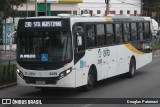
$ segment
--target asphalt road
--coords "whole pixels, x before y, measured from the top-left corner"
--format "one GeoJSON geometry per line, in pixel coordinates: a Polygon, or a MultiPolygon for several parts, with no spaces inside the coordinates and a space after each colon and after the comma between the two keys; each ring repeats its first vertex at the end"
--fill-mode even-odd
{"type": "MultiPolygon", "coordinates": [[[[93,90],[89,92],[85,92],[81,91],[78,89],[52,89],[44,91],[39,90],[32,87],[19,87],[15,86],[8,88],[0,90],[0,98],[51,98],[160,98],[160,57],[158,56],[159,57],[155,57],[151,63],[137,70],[137,72],[134,78],[124,78],[123,76],[119,76],[105,80],[99,82],[97,86],[93,90]]],[[[54,107],[72,107],[101,107],[150,107],[160,107],[160,104],[141,104],[137,105],[131,104],[108,104],[110,105],[103,104],[94,104],[97,100],[99,101],[102,99],[96,99],[87,104],[54,104],[54,107]]],[[[46,105],[23,105],[23,107],[30,107],[28,106],[35,107],[50,107],[52,106],[48,104],[46,105]]],[[[17,107],[17,105],[0,105],[0,106],[7,107],[17,107]]],[[[48,102],[52,102],[52,99],[48,99],[51,100],[48,102]]]]}

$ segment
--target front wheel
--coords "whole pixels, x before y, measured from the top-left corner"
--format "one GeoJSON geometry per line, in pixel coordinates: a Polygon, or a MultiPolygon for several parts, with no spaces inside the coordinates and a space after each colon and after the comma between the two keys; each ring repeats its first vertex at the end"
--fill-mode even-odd
{"type": "Polygon", "coordinates": [[[95,84],[95,78],[94,73],[92,69],[90,69],[89,72],[87,79],[87,83],[84,87],[85,91],[89,91],[93,89],[95,84]]]}
{"type": "Polygon", "coordinates": [[[128,75],[126,75],[130,78],[133,78],[135,76],[136,68],[136,63],[134,59],[131,59],[129,69],[128,75]]]}

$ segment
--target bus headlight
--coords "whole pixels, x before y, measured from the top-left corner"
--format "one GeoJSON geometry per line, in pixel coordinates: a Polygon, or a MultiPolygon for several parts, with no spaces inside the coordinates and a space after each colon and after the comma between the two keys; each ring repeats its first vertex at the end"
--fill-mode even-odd
{"type": "Polygon", "coordinates": [[[59,78],[60,79],[61,79],[71,73],[72,69],[71,71],[71,67],[70,69],[64,71],[60,73],[59,78]]]}
{"type": "Polygon", "coordinates": [[[18,68],[17,71],[17,73],[22,79],[24,75],[23,74],[18,68]]]}

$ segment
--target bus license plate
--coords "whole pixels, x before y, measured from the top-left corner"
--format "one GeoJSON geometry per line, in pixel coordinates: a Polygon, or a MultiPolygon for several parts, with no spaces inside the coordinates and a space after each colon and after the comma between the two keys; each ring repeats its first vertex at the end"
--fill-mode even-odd
{"type": "Polygon", "coordinates": [[[45,84],[45,81],[36,81],[36,84],[45,84]]]}

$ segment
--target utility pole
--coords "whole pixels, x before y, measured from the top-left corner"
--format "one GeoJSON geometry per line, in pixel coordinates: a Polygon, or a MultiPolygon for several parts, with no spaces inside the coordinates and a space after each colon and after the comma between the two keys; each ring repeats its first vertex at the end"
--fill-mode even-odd
{"type": "Polygon", "coordinates": [[[35,16],[38,16],[37,11],[37,0],[35,0],[35,16]]]}
{"type": "Polygon", "coordinates": [[[47,14],[47,0],[45,0],[45,16],[49,16],[47,14]]]}
{"type": "Polygon", "coordinates": [[[143,0],[141,0],[141,8],[140,6],[141,10],[141,17],[143,14],[143,0]]]}
{"type": "Polygon", "coordinates": [[[106,17],[109,13],[109,10],[110,0],[105,0],[106,6],[106,17]]]}
{"type": "Polygon", "coordinates": [[[28,0],[26,0],[26,17],[28,17],[28,0]]]}

